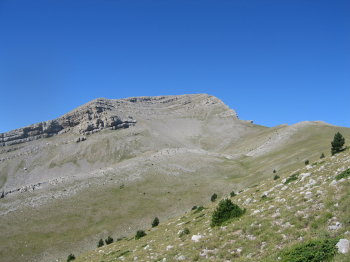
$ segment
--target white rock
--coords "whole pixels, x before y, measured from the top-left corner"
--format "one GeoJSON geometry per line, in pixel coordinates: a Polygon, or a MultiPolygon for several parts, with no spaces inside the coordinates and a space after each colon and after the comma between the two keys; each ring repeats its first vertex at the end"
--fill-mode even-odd
{"type": "Polygon", "coordinates": [[[208,254],[212,252],[213,252],[213,250],[205,249],[204,249],[200,252],[200,256],[204,256],[204,257],[208,258],[208,254]]]}
{"type": "Polygon", "coordinates": [[[309,198],[308,199],[312,198],[312,192],[306,192],[305,194],[305,198],[309,198]]]}
{"type": "Polygon", "coordinates": [[[250,240],[256,240],[256,237],[252,235],[247,235],[247,239],[250,240]]]}
{"type": "Polygon", "coordinates": [[[173,248],[173,246],[172,245],[168,245],[166,248],[167,251],[173,248]]]}
{"type": "Polygon", "coordinates": [[[275,213],[270,216],[273,218],[281,217],[280,216],[282,215],[278,212],[275,213]]]}
{"type": "Polygon", "coordinates": [[[199,242],[202,237],[204,236],[200,235],[193,235],[191,239],[191,240],[195,242],[199,242]]]}
{"type": "Polygon", "coordinates": [[[248,204],[252,202],[252,200],[253,199],[249,198],[245,200],[244,204],[248,204]]]}
{"type": "Polygon", "coordinates": [[[186,260],[186,257],[184,255],[180,255],[177,259],[178,261],[182,261],[186,260]]]}
{"type": "Polygon", "coordinates": [[[283,191],[289,188],[287,187],[289,186],[284,186],[279,190],[283,191]]]}
{"type": "Polygon", "coordinates": [[[253,215],[260,213],[260,210],[254,210],[252,214],[253,215]]]}
{"type": "Polygon", "coordinates": [[[307,183],[306,187],[310,187],[316,184],[316,181],[314,179],[310,179],[308,185],[307,183]]]}
{"type": "Polygon", "coordinates": [[[338,252],[344,254],[348,253],[350,248],[350,241],[346,239],[340,239],[338,243],[336,245],[337,249],[338,247],[338,252]]]}
{"type": "Polygon", "coordinates": [[[300,181],[305,181],[303,180],[311,175],[311,173],[303,173],[301,174],[300,174],[299,178],[300,176],[300,181]]]}
{"type": "Polygon", "coordinates": [[[335,181],[334,179],[330,184],[331,186],[335,186],[337,183],[336,179],[335,181]]]}
{"type": "Polygon", "coordinates": [[[343,225],[339,222],[337,222],[333,225],[328,226],[328,229],[331,230],[337,230],[341,228],[342,226],[343,225]]]}

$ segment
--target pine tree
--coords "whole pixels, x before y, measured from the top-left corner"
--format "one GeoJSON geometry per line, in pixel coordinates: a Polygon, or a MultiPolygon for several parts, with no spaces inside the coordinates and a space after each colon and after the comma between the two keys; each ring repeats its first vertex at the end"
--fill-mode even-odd
{"type": "Polygon", "coordinates": [[[97,245],[97,247],[101,247],[105,244],[104,243],[103,239],[100,239],[97,245]]]}
{"type": "Polygon", "coordinates": [[[211,197],[211,201],[214,202],[215,202],[216,198],[217,200],[217,195],[215,192],[211,197]]]}
{"type": "Polygon", "coordinates": [[[331,151],[332,155],[333,155],[342,151],[345,143],[345,139],[342,135],[341,133],[337,132],[334,136],[334,138],[332,142],[331,143],[331,151]]]}
{"type": "Polygon", "coordinates": [[[320,157],[320,159],[325,158],[325,156],[323,152],[320,157]]]}
{"type": "Polygon", "coordinates": [[[155,227],[159,225],[159,218],[157,217],[155,217],[152,223],[152,227],[155,227]]]}

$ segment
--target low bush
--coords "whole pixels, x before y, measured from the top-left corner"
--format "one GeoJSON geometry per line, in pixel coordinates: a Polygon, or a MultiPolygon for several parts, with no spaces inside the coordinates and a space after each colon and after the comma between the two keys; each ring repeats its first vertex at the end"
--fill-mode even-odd
{"type": "Polygon", "coordinates": [[[232,197],[236,196],[236,194],[233,190],[231,193],[230,191],[230,197],[232,197]]]}
{"type": "Polygon", "coordinates": [[[239,206],[235,204],[229,199],[223,199],[225,200],[221,200],[212,215],[211,224],[212,227],[222,225],[224,222],[233,218],[239,217],[244,214],[245,210],[240,208],[239,206]]]}
{"type": "Polygon", "coordinates": [[[105,239],[106,246],[107,245],[108,245],[114,242],[113,238],[110,236],[109,235],[107,239],[105,239]]]}
{"type": "Polygon", "coordinates": [[[146,236],[146,234],[144,230],[139,230],[136,232],[135,239],[137,240],[145,236],[146,236]]]}
{"type": "Polygon", "coordinates": [[[194,213],[198,213],[202,211],[203,209],[204,211],[204,207],[203,206],[199,206],[194,212],[194,213]]]}
{"type": "Polygon", "coordinates": [[[190,234],[190,230],[187,228],[186,228],[182,230],[179,235],[181,237],[185,235],[186,235],[190,234]]]}
{"type": "Polygon", "coordinates": [[[194,206],[190,209],[192,210],[196,210],[197,208],[197,206],[194,206]]]}
{"type": "Polygon", "coordinates": [[[214,193],[211,197],[211,201],[214,202],[215,202],[215,201],[217,198],[218,197],[216,193],[214,193]]]}
{"type": "Polygon", "coordinates": [[[325,154],[323,152],[320,157],[320,159],[325,158],[325,154]]]}
{"type": "Polygon", "coordinates": [[[287,184],[298,179],[299,173],[296,173],[287,178],[285,182],[283,183],[286,184],[287,184]]]}
{"type": "Polygon", "coordinates": [[[100,239],[97,245],[97,247],[101,247],[105,244],[104,243],[103,239],[100,239]]]}
{"type": "Polygon", "coordinates": [[[275,175],[273,179],[276,180],[280,178],[280,176],[276,175],[275,175]]]}
{"type": "Polygon", "coordinates": [[[349,177],[350,175],[350,168],[348,169],[337,175],[336,175],[335,179],[336,177],[336,180],[340,180],[340,179],[349,177]]]}
{"type": "Polygon", "coordinates": [[[309,160],[307,160],[303,163],[305,163],[305,165],[309,165],[309,160]]]}
{"type": "Polygon", "coordinates": [[[159,225],[159,218],[157,217],[155,217],[151,225],[153,227],[155,227],[159,225]]]}
{"type": "Polygon", "coordinates": [[[70,254],[69,256],[68,254],[67,262],[69,262],[75,260],[75,255],[74,254],[70,254]]]}
{"type": "Polygon", "coordinates": [[[312,240],[302,243],[297,244],[286,250],[281,252],[279,255],[281,259],[278,261],[285,262],[314,262],[329,261],[336,253],[337,249],[335,245],[338,241],[338,239],[326,239],[322,240],[316,239],[318,240],[312,240]]]}

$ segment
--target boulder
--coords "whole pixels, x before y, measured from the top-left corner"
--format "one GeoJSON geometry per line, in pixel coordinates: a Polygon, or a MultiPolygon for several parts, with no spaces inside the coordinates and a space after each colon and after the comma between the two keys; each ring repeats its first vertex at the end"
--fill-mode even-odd
{"type": "Polygon", "coordinates": [[[345,254],[349,253],[350,245],[350,241],[346,239],[340,239],[336,245],[337,249],[338,247],[338,252],[344,254],[345,254]]]}

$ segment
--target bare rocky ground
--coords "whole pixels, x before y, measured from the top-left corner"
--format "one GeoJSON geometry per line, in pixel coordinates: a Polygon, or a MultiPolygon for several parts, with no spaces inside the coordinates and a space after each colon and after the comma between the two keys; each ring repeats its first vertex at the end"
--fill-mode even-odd
{"type": "Polygon", "coordinates": [[[305,122],[290,126],[285,125],[269,128],[255,125],[249,121],[239,120],[236,113],[217,98],[204,94],[193,95],[131,98],[116,100],[98,99],[84,105],[55,120],[40,123],[0,135],[0,214],[2,222],[0,227],[1,239],[0,254],[4,261],[50,261],[66,257],[68,250],[77,254],[85,250],[94,248],[98,239],[109,234],[115,236],[128,236],[138,228],[147,226],[155,215],[164,220],[180,214],[195,204],[206,204],[214,191],[221,196],[232,190],[239,191],[271,177],[272,170],[276,168],[280,172],[287,172],[301,166],[305,159],[318,159],[321,152],[328,153],[330,141],[336,131],[341,131],[346,138],[350,139],[350,130],[320,122],[305,122]]]}

